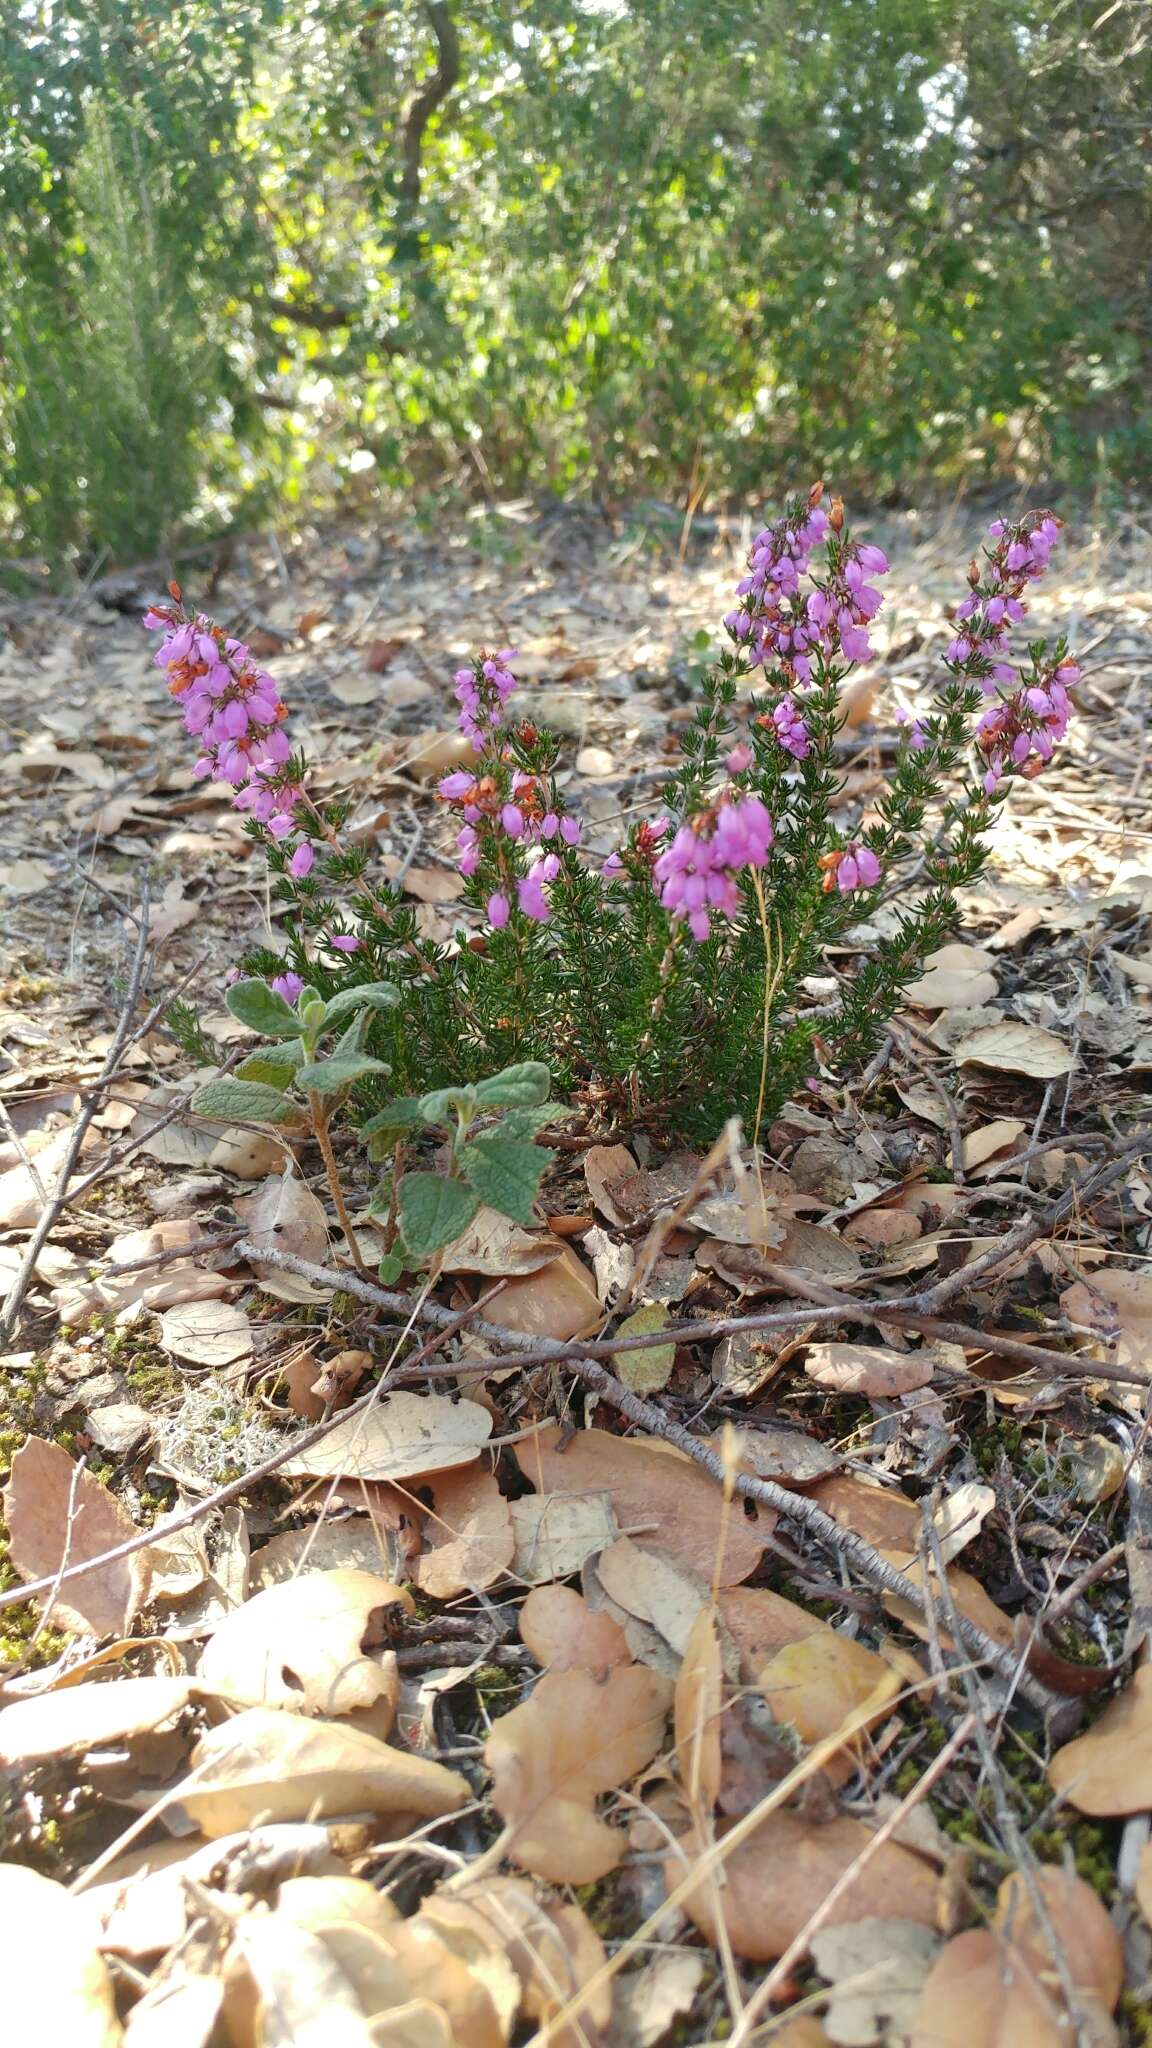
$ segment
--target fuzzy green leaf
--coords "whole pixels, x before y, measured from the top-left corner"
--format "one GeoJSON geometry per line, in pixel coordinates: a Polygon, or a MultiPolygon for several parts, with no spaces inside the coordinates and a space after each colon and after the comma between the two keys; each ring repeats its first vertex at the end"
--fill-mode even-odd
{"type": "Polygon", "coordinates": [[[197,1114],[224,1122],[282,1123],[300,1116],[300,1107],[275,1086],[256,1081],[223,1077],[206,1083],[193,1094],[190,1105],[197,1114]]]}
{"type": "Polygon", "coordinates": [[[275,1038],[300,1037],[303,1033],[303,1025],[300,1017],[281,995],[262,980],[254,978],[236,982],[227,990],[225,998],[227,1009],[248,1027],[268,1037],[275,1038]]]}
{"type": "Polygon", "coordinates": [[[382,1255],[378,1267],[378,1277],[385,1286],[391,1286],[398,1280],[405,1269],[406,1259],[408,1255],[401,1245],[382,1255]]]}
{"type": "Polygon", "coordinates": [[[461,1168],[471,1185],[486,1204],[523,1225],[533,1221],[533,1206],[543,1173],[555,1155],[550,1150],[495,1134],[485,1134],[467,1143],[460,1155],[461,1168]]]}
{"type": "Polygon", "coordinates": [[[389,982],[376,982],[357,986],[340,992],[328,1001],[326,1023],[333,1024],[361,1009],[367,1007],[381,1009],[395,1007],[400,1002],[400,992],[397,986],[389,982]]]}
{"type": "Polygon", "coordinates": [[[368,1138],[381,1134],[400,1136],[424,1120],[421,1114],[421,1097],[409,1096],[396,1099],[358,1127],[358,1136],[368,1138]]]}
{"type": "Polygon", "coordinates": [[[553,1103],[536,1106],[512,1109],[501,1117],[497,1132],[492,1133],[503,1138],[528,1141],[535,1137],[536,1133],[558,1119],[563,1113],[562,1106],[553,1103]]]}
{"type": "Polygon", "coordinates": [[[429,1170],[405,1174],[398,1184],[398,1203],[401,1231],[406,1249],[416,1260],[426,1259],[459,1237],[479,1207],[479,1195],[459,1180],[452,1180],[429,1170]]]}
{"type": "Polygon", "coordinates": [[[474,1092],[478,1108],[531,1107],[545,1103],[551,1086],[551,1077],[548,1067],[541,1062],[529,1061],[516,1064],[477,1084],[474,1092]]]}
{"type": "Polygon", "coordinates": [[[301,1067],[297,1077],[298,1085],[307,1092],[326,1097],[338,1094],[369,1073],[387,1074],[390,1070],[386,1063],[363,1054],[339,1055],[301,1067]]]}
{"type": "Polygon", "coordinates": [[[420,1098],[420,1115],[425,1122],[439,1124],[451,1122],[457,1113],[461,1113],[466,1122],[471,1120],[476,1108],[476,1090],[471,1087],[441,1089],[431,1092],[420,1098]]]}
{"type": "MultiPolygon", "coordinates": [[[[264,1052],[257,1052],[244,1061],[235,1071],[235,1078],[240,1081],[262,1084],[281,1092],[285,1091],[292,1085],[294,1074],[292,1067],[286,1062],[265,1056],[264,1052]]],[[[303,1052],[301,1041],[297,1040],[288,1042],[294,1049],[303,1052]]],[[[270,1053],[281,1048],[268,1048],[270,1053]]]]}

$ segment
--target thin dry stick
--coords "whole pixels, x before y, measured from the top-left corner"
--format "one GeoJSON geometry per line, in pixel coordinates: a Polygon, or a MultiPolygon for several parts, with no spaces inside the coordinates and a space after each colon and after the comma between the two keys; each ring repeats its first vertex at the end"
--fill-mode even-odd
{"type": "Polygon", "coordinates": [[[23,1301],[34,1275],[40,1252],[65,1204],[67,1190],[89,1127],[113,1077],[129,1040],[132,1019],[142,984],[149,936],[148,891],[145,883],[129,982],[120,1017],[102,1069],[88,1100],[82,1106],[58,1175],[52,1199],[43,1207],[0,1315],[0,1345],[7,1343],[18,1323],[23,1301]]]}

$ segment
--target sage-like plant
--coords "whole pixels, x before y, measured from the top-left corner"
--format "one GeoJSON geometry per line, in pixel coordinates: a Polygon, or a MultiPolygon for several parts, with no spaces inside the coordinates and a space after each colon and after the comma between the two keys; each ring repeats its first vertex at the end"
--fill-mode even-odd
{"type": "MultiPolygon", "coordinates": [[[[288,924],[286,956],[257,949],[244,965],[298,1004],[305,986],[321,1001],[390,981],[399,1001],[369,1014],[362,1048],[420,1101],[511,1064],[544,1063],[561,1091],[613,1115],[699,1136],[735,1111],[754,1127],[819,1068],[846,1068],[873,1048],[923,958],[957,927],[956,892],[981,874],[996,813],[1014,777],[1040,774],[1067,725],[1078,671],[1064,643],[1033,642],[1014,656],[1010,634],[1026,618],[1028,585],[1045,571],[1060,525],[1047,511],[991,526],[981,561],[973,560],[931,702],[915,719],[898,713],[895,763],[867,815],[842,827],[843,684],[871,651],[887,561],[879,548],[851,536],[839,500],[826,509],[819,485],[757,536],[725,625],[728,644],[703,679],[700,705],[659,801],[605,861],[591,860],[557,779],[561,743],[515,712],[514,650],[483,653],[455,676],[461,723],[475,758],[438,785],[475,926],[450,948],[424,939],[400,893],[372,877],[370,852],[343,840],[344,807],[311,798],[306,761],[290,752],[278,690],[241,644],[183,605],[179,589],[146,620],[166,633],[157,657],[201,749],[198,771],[230,782],[266,855],[288,924]],[[823,966],[828,947],[853,960],[831,1014],[804,1015],[802,982],[823,966]],[[885,892],[898,900],[894,927],[884,938],[851,938],[885,892]]],[[[353,1085],[355,1114],[369,1120],[382,1103],[377,1069],[365,1069],[353,1085]]]]}

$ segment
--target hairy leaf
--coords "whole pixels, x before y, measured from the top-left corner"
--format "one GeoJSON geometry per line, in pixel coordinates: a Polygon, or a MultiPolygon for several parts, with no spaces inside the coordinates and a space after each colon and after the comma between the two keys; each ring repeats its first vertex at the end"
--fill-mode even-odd
{"type": "Polygon", "coordinates": [[[398,1203],[401,1230],[406,1248],[417,1259],[427,1258],[459,1236],[471,1220],[479,1204],[479,1195],[463,1183],[429,1171],[419,1171],[405,1174],[399,1182],[398,1203]]]}
{"type": "Polygon", "coordinates": [[[282,1088],[263,1082],[223,1077],[207,1083],[196,1091],[191,1098],[191,1108],[200,1115],[227,1122],[284,1123],[302,1116],[301,1106],[285,1095],[282,1088]]]}
{"type": "Polygon", "coordinates": [[[543,1173],[555,1155],[550,1150],[492,1133],[483,1135],[469,1142],[460,1155],[461,1168],[472,1186],[486,1203],[516,1221],[526,1225],[532,1220],[534,1204],[543,1173]]]}
{"type": "Polygon", "coordinates": [[[246,1025],[265,1036],[275,1038],[303,1036],[303,1026],[301,1018],[282,996],[261,979],[253,978],[234,983],[226,992],[225,999],[228,1010],[246,1025]]]}

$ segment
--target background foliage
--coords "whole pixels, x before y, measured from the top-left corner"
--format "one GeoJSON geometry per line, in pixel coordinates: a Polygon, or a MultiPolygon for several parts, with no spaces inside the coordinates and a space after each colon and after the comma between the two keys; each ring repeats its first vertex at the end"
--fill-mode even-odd
{"type": "Polygon", "coordinates": [[[37,0],[10,9],[0,68],[1,517],[12,555],[59,570],[134,559],[277,504],[391,487],[692,497],[760,491],[775,473],[833,472],[858,495],[1023,476],[1129,478],[1152,442],[1146,403],[1152,362],[1152,28],[1137,0],[765,0],[756,10],[725,0],[37,0]]]}

